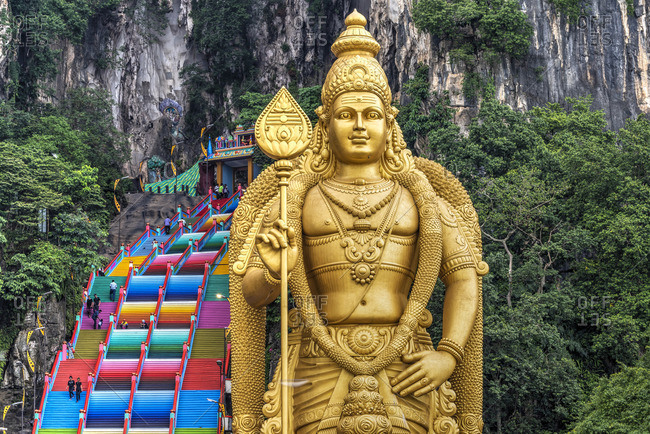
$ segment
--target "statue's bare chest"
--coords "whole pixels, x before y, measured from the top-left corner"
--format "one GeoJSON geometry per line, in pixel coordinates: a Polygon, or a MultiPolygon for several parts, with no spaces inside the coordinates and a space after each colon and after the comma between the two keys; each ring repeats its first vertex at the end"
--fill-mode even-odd
{"type": "Polygon", "coordinates": [[[376,193],[363,195],[346,192],[315,186],[307,193],[303,209],[303,233],[309,237],[316,237],[348,231],[357,232],[361,228],[373,233],[379,229],[384,231],[386,235],[391,234],[404,237],[413,235],[417,233],[419,224],[417,208],[410,193],[398,185],[394,193],[389,189],[376,193]]]}

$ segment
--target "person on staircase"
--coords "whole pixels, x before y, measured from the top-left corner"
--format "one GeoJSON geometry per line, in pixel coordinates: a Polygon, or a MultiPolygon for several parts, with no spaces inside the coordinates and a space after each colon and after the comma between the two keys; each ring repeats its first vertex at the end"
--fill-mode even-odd
{"type": "Polygon", "coordinates": [[[93,299],[93,310],[99,310],[100,301],[101,301],[97,294],[96,293],[93,299]]]}
{"type": "Polygon", "coordinates": [[[219,184],[218,191],[218,193],[217,198],[219,199],[223,198],[223,184],[219,184]]]}
{"type": "Polygon", "coordinates": [[[93,310],[92,318],[93,320],[93,329],[97,329],[97,325],[99,312],[99,309],[98,308],[93,310]]]}
{"type": "Polygon", "coordinates": [[[78,378],[77,376],[76,387],[76,402],[79,402],[81,396],[82,390],[82,383],[79,376],[78,378]]]}
{"type": "Polygon", "coordinates": [[[228,184],[224,184],[223,191],[223,198],[228,198],[229,196],[228,184]]]}
{"type": "Polygon", "coordinates": [[[109,286],[109,289],[110,299],[112,302],[115,301],[115,296],[117,288],[117,285],[113,279],[109,286]]]}
{"type": "Polygon", "coordinates": [[[86,304],[86,313],[88,317],[91,317],[92,314],[93,300],[90,296],[88,296],[86,304]]]}
{"type": "Polygon", "coordinates": [[[149,328],[147,323],[146,323],[145,319],[142,319],[140,327],[142,329],[147,329],[149,328]]]}
{"type": "Polygon", "coordinates": [[[103,318],[99,318],[98,323],[98,329],[101,329],[103,324],[103,318]]]}
{"type": "Polygon", "coordinates": [[[170,232],[171,219],[168,217],[166,217],[164,223],[165,234],[167,234],[167,236],[170,232]]]}
{"type": "Polygon", "coordinates": [[[69,400],[73,398],[74,395],[75,381],[74,381],[72,376],[69,376],[69,379],[67,383],[69,391],[69,400]]]}

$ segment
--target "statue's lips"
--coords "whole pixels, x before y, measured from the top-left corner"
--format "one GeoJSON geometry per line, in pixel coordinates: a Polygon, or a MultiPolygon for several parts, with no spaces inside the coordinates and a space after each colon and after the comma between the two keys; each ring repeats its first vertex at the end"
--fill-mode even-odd
{"type": "Polygon", "coordinates": [[[353,138],[351,139],[351,143],[357,145],[365,145],[369,139],[370,138],[366,138],[358,137],[357,138],[353,138]]]}

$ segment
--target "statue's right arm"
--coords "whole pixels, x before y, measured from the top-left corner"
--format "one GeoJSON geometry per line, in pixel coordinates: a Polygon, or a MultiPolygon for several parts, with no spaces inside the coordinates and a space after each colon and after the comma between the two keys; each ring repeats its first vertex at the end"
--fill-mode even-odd
{"type": "MultiPolygon", "coordinates": [[[[251,266],[250,264],[245,274],[242,285],[243,296],[250,305],[257,308],[266,306],[274,301],[280,295],[280,284],[270,283],[264,275],[265,271],[264,266],[260,261],[260,266],[255,265],[251,266]]],[[[257,259],[258,257],[252,258],[257,259]]]]}
{"type": "Polygon", "coordinates": [[[276,202],[271,208],[259,233],[256,237],[253,255],[250,260],[242,284],[242,289],[244,297],[249,304],[254,307],[263,307],[273,302],[280,294],[281,253],[284,248],[288,249],[288,272],[292,271],[297,261],[298,250],[293,229],[288,227],[286,223],[278,218],[279,206],[276,202]]]}

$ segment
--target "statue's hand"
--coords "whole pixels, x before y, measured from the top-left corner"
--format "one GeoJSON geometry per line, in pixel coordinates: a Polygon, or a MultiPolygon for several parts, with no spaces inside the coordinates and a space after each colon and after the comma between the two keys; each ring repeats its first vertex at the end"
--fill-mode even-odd
{"type": "Polygon", "coordinates": [[[412,394],[416,397],[423,395],[433,390],[438,387],[451,376],[456,365],[456,360],[451,354],[441,351],[422,351],[417,353],[404,355],[401,360],[412,365],[391,380],[391,384],[393,392],[402,396],[412,394]]]}
{"type": "Polygon", "coordinates": [[[288,272],[292,271],[296,264],[298,253],[295,237],[295,233],[293,229],[287,226],[285,221],[278,219],[267,233],[257,235],[256,247],[260,258],[269,271],[274,277],[279,278],[281,271],[281,250],[286,247],[288,250],[288,272]],[[282,234],[286,229],[287,238],[282,234]]]}

